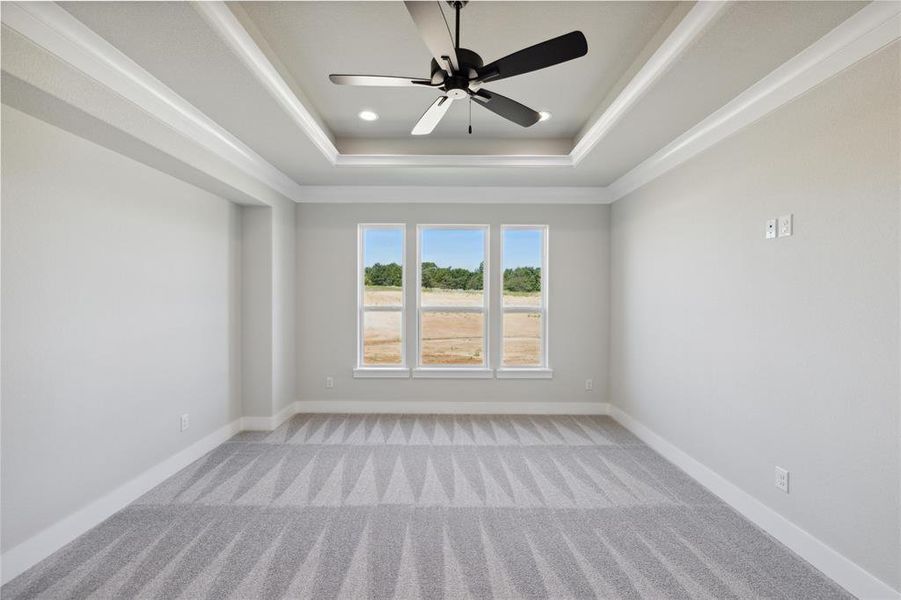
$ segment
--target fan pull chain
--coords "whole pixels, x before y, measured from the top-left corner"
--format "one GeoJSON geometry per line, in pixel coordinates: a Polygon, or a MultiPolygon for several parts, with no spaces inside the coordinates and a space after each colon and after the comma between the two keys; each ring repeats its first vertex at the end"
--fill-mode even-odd
{"type": "Polygon", "coordinates": [[[472,132],[471,116],[472,110],[471,112],[472,104],[472,99],[470,96],[469,103],[469,123],[468,132],[471,136],[472,132]]]}

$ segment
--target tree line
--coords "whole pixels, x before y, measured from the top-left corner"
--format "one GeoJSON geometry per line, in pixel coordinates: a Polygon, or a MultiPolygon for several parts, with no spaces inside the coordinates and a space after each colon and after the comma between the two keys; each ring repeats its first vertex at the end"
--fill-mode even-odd
{"type": "MultiPolygon", "coordinates": [[[[434,262],[423,262],[422,267],[422,288],[474,290],[483,290],[484,262],[475,270],[450,267],[440,267],[434,262]]],[[[504,290],[515,292],[538,292],[541,288],[541,267],[517,267],[504,270],[504,290]]],[[[383,264],[377,263],[365,268],[364,283],[368,286],[385,286],[400,287],[402,283],[402,267],[395,263],[383,264]]]]}

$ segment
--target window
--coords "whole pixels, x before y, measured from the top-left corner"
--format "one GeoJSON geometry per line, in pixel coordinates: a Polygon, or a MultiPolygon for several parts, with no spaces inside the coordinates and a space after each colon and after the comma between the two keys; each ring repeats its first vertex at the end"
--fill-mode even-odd
{"type": "Polygon", "coordinates": [[[501,370],[547,370],[547,226],[506,225],[501,227],[501,267],[503,280],[501,298],[501,309],[502,315],[501,370]]]}
{"type": "Polygon", "coordinates": [[[548,357],[548,227],[544,225],[500,225],[497,255],[489,251],[489,225],[417,225],[415,257],[412,243],[407,256],[406,224],[362,224],[358,226],[357,310],[357,365],[353,373],[358,377],[409,377],[408,356],[415,356],[413,377],[491,377],[506,378],[552,378],[548,357]],[[406,315],[406,258],[415,259],[416,314],[406,315]],[[490,273],[495,273],[496,294],[489,294],[490,273]],[[407,326],[415,333],[408,339],[407,326]]]}
{"type": "Polygon", "coordinates": [[[406,376],[405,328],[404,265],[405,237],[405,226],[394,224],[365,224],[358,227],[358,349],[357,372],[381,373],[385,376],[406,376]]]}
{"type": "Polygon", "coordinates": [[[417,376],[445,376],[455,371],[459,374],[490,376],[488,365],[488,330],[487,293],[488,275],[486,261],[488,250],[488,227],[480,225],[447,226],[441,225],[424,225],[418,227],[418,282],[417,305],[418,311],[417,376]]]}

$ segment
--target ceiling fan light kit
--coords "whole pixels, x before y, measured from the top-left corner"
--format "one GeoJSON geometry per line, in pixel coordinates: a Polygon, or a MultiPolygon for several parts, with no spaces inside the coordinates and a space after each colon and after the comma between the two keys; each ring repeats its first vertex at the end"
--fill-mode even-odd
{"type": "Polygon", "coordinates": [[[433,56],[429,79],[387,76],[331,74],[329,80],[338,85],[393,87],[418,87],[435,89],[443,93],[424,113],[411,131],[411,135],[426,135],[432,132],[447,112],[453,101],[469,99],[502,117],[523,127],[529,127],[542,120],[543,114],[509,98],[483,88],[483,84],[557,65],[586,55],[588,50],[585,36],[579,31],[574,31],[518,51],[486,65],[476,52],[460,47],[460,14],[467,2],[460,0],[445,0],[455,12],[455,37],[451,32],[439,0],[430,1],[408,0],[405,5],[427,47],[433,56]]]}

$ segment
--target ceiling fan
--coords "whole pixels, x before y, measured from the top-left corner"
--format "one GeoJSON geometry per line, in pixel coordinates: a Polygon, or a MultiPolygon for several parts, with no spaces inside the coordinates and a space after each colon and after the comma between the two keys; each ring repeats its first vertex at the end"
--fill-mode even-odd
{"type": "Polygon", "coordinates": [[[431,75],[430,79],[407,77],[333,74],[328,77],[332,82],[340,85],[432,88],[443,92],[424,113],[412,130],[412,135],[425,135],[431,133],[443,117],[454,100],[471,99],[496,114],[524,127],[533,125],[541,119],[538,112],[516,101],[483,88],[483,84],[553,66],[586,55],[588,50],[585,36],[579,31],[574,31],[521,50],[487,64],[474,51],[460,47],[460,12],[469,0],[445,0],[455,11],[455,36],[452,36],[439,0],[431,1],[407,0],[405,5],[433,57],[431,61],[431,75]]]}

